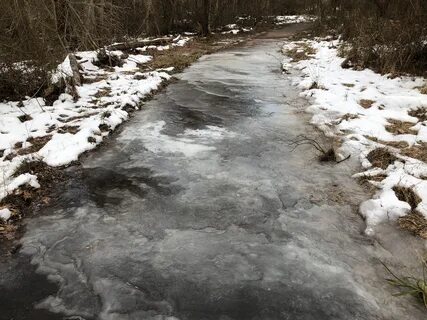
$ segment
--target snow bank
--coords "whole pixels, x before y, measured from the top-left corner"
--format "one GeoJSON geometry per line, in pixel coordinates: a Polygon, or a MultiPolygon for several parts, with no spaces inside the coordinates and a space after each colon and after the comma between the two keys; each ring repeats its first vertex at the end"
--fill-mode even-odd
{"type": "MultiPolygon", "coordinates": [[[[153,60],[152,56],[144,54],[148,47],[139,48],[139,54],[130,54],[125,58],[122,67],[106,68],[101,68],[95,65],[97,55],[96,51],[79,52],[75,54],[82,69],[81,73],[85,80],[83,85],[77,88],[79,99],[74,102],[72,96],[64,93],[49,107],[42,98],[33,99],[29,98],[21,103],[16,101],[0,102],[0,200],[20,186],[29,185],[35,188],[41,187],[37,181],[37,177],[28,174],[17,177],[12,177],[15,171],[24,160],[41,160],[51,166],[63,166],[77,160],[81,154],[95,148],[114,129],[129,118],[129,112],[138,109],[143,98],[161,86],[164,81],[170,79],[170,75],[163,70],[145,72],[139,67],[153,60]]],[[[52,74],[52,80],[56,81],[65,76],[73,76],[68,56],[52,74]]],[[[170,46],[153,47],[149,49],[165,50],[177,46],[185,46],[192,38],[186,36],[177,38],[170,46]]],[[[122,56],[124,52],[114,51],[115,55],[122,56]]]]}
{"type": "Polygon", "coordinates": [[[338,151],[342,158],[350,154],[360,158],[361,163],[366,171],[354,177],[367,177],[379,189],[373,199],[367,201],[361,205],[360,212],[366,218],[367,226],[366,233],[373,234],[376,225],[389,219],[394,220],[409,213],[413,208],[407,203],[399,200],[392,188],[403,187],[411,189],[421,200],[416,209],[427,218],[427,164],[420,159],[411,158],[412,154],[407,151],[413,148],[427,153],[427,109],[427,95],[421,94],[417,88],[424,85],[425,80],[418,77],[407,77],[391,78],[386,75],[381,75],[367,69],[360,71],[341,68],[344,59],[338,56],[337,49],[340,43],[336,41],[318,41],[307,40],[300,42],[287,42],[283,48],[283,52],[303,50],[309,46],[317,53],[308,56],[307,60],[295,62],[290,58],[286,58],[283,63],[283,70],[298,69],[302,75],[293,77],[294,84],[303,91],[301,95],[310,99],[312,105],[306,110],[313,114],[311,122],[318,127],[328,136],[341,138],[342,146],[338,151]],[[370,152],[380,147],[385,148],[396,157],[386,169],[374,167],[367,157],[370,152]],[[419,115],[414,116],[414,110],[419,110],[419,115]],[[369,177],[382,176],[384,180],[369,177]]]}
{"type": "Polygon", "coordinates": [[[305,23],[312,22],[316,20],[316,18],[315,16],[305,15],[289,15],[287,16],[279,16],[275,17],[275,24],[278,25],[282,25],[298,23],[305,23]]]}

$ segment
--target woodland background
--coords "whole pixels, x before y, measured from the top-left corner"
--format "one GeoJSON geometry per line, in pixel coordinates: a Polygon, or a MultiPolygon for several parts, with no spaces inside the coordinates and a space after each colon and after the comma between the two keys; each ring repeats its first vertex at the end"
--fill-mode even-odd
{"type": "Polygon", "coordinates": [[[318,16],[318,21],[312,26],[317,35],[331,34],[336,37],[340,36],[347,44],[341,48],[343,53],[351,63],[361,68],[370,67],[379,72],[397,74],[403,72],[425,75],[427,68],[427,0],[164,0],[2,0],[0,7],[0,91],[6,92],[18,84],[28,87],[27,94],[33,93],[41,79],[70,52],[80,50],[94,50],[104,45],[130,38],[171,34],[187,31],[196,32],[203,36],[209,35],[212,30],[230,23],[236,23],[238,17],[248,18],[240,21],[242,26],[259,28],[272,16],[291,14],[313,14],[318,16]],[[22,65],[16,69],[16,62],[25,61],[26,77],[22,79],[22,65]]]}

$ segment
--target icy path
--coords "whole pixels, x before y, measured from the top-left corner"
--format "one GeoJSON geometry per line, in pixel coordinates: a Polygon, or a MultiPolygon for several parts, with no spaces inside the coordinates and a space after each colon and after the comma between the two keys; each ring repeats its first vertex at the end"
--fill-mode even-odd
{"type": "MultiPolygon", "coordinates": [[[[396,269],[400,264],[387,249],[399,250],[399,246],[385,248],[362,234],[364,223],[356,214],[356,205],[367,197],[350,177],[350,163],[338,166],[318,164],[309,150],[301,148],[291,153],[285,141],[301,133],[314,134],[301,113],[306,102],[298,98],[298,93],[279,72],[280,46],[277,39],[264,38],[235,49],[208,56],[182,74],[181,79],[150,103],[111,141],[84,161],[83,168],[70,170],[71,180],[64,193],[60,190],[56,205],[28,221],[21,252],[0,263],[0,319],[63,319],[48,310],[66,315],[71,319],[189,319],[193,320],[212,319],[231,320],[304,319],[425,319],[425,312],[410,299],[391,297],[389,288],[383,280],[385,273],[376,258],[387,261],[396,269]],[[30,258],[41,274],[58,284],[58,289],[35,273],[25,261],[30,258]],[[41,309],[34,311],[30,304],[36,301],[41,309]]],[[[400,237],[402,260],[408,245],[400,237]]]]}

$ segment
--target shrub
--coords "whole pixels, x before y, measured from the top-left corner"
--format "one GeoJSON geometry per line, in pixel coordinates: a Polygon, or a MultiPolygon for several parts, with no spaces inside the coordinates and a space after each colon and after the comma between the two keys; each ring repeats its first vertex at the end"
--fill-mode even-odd
{"type": "Polygon", "coordinates": [[[0,101],[7,100],[18,101],[23,99],[27,96],[33,97],[31,96],[41,95],[48,86],[49,84],[49,72],[43,67],[27,63],[0,63],[0,101]]]}
{"type": "Polygon", "coordinates": [[[334,0],[335,6],[327,7],[329,11],[327,15],[323,13],[326,18],[322,18],[320,28],[336,29],[350,45],[342,52],[353,66],[364,68],[368,67],[382,73],[390,73],[394,75],[405,73],[427,75],[427,23],[427,0],[415,0],[411,1],[401,0],[386,1],[376,0],[351,1],[341,0],[334,0]]]}

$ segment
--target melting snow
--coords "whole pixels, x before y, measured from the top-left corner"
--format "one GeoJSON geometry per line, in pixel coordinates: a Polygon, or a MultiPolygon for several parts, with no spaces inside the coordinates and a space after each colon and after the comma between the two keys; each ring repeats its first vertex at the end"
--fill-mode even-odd
{"type": "MultiPolygon", "coordinates": [[[[328,136],[341,136],[343,144],[339,151],[343,157],[349,154],[359,157],[363,166],[367,171],[354,176],[372,176],[380,174],[387,177],[381,181],[371,181],[378,187],[378,191],[373,199],[367,201],[361,205],[360,212],[366,218],[367,226],[366,233],[372,234],[376,225],[388,219],[394,220],[407,214],[412,208],[407,203],[399,200],[393,190],[395,186],[407,187],[413,190],[422,200],[416,209],[427,218],[427,163],[400,154],[400,150],[389,145],[404,142],[409,146],[423,147],[423,143],[427,143],[427,121],[409,115],[409,111],[427,107],[427,97],[416,89],[424,84],[424,79],[417,77],[405,77],[391,78],[386,75],[380,75],[368,69],[359,71],[340,67],[344,59],[338,56],[338,41],[315,41],[307,40],[303,42],[316,49],[316,54],[310,56],[308,60],[294,62],[287,57],[282,65],[285,70],[292,67],[301,71],[302,75],[294,78],[294,84],[304,91],[300,94],[310,99],[313,104],[306,110],[313,114],[312,123],[320,128],[328,136]],[[398,159],[385,169],[374,168],[367,158],[369,152],[380,147],[387,148],[398,159]],[[400,121],[414,124],[408,132],[391,132],[386,128],[393,121],[400,121]]],[[[297,48],[301,43],[292,42],[285,44],[283,51],[297,48]]]]}
{"type": "MultiPolygon", "coordinates": [[[[73,101],[73,97],[68,94],[63,94],[49,107],[42,98],[24,100],[22,104],[16,101],[12,101],[0,103],[0,199],[12,192],[21,185],[28,184],[35,188],[39,187],[36,176],[24,175],[14,178],[13,174],[17,167],[25,160],[41,160],[52,166],[59,166],[66,165],[78,159],[81,154],[96,147],[113,130],[121,123],[129,118],[129,111],[138,109],[143,98],[152,91],[158,89],[164,81],[170,79],[170,75],[163,71],[141,72],[138,67],[152,60],[150,55],[138,54],[130,55],[125,59],[122,67],[116,67],[111,70],[102,69],[94,64],[97,59],[97,54],[94,50],[76,53],[77,60],[82,68],[81,72],[85,79],[85,83],[81,86],[76,88],[79,96],[78,101],[73,101]],[[36,152],[27,149],[31,144],[32,139],[46,137],[47,143],[36,152]],[[19,118],[26,114],[24,122],[19,118]],[[29,150],[19,154],[19,150],[29,150]]],[[[65,76],[73,76],[68,56],[57,68],[51,78],[56,81],[65,76]]],[[[191,38],[185,37],[176,41],[173,46],[184,46],[191,38]]],[[[123,52],[115,50],[112,54],[122,56],[123,52]]]]}
{"type": "Polygon", "coordinates": [[[1,209],[0,210],[0,220],[7,221],[9,220],[12,215],[11,211],[9,209],[5,208],[1,209]]]}

